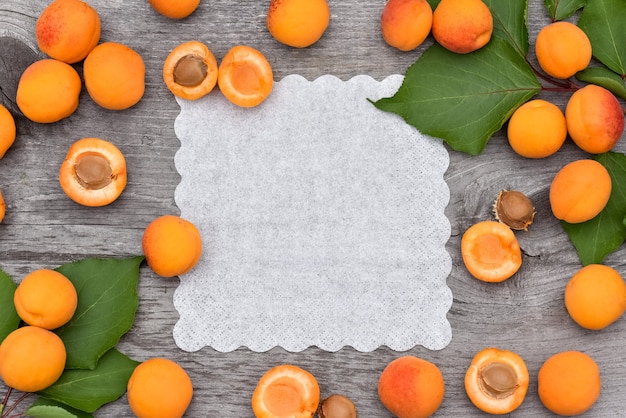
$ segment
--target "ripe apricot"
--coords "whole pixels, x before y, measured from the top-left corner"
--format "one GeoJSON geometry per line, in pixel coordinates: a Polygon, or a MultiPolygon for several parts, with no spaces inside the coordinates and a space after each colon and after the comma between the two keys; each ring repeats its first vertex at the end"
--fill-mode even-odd
{"type": "Polygon", "coordinates": [[[567,79],[588,66],[592,57],[592,49],[590,41],[584,31],[574,24],[566,21],[558,21],[545,26],[539,31],[535,45],[535,53],[540,67],[548,74],[553,77],[561,79],[567,79]]]}
{"type": "Polygon", "coordinates": [[[518,408],[524,400],[528,389],[529,381],[529,374],[524,360],[517,354],[511,351],[491,347],[482,350],[475,355],[465,375],[465,387],[467,395],[475,406],[485,412],[492,414],[508,414],[518,408]]]}
{"type": "Polygon", "coordinates": [[[328,27],[330,20],[330,10],[326,0],[271,0],[269,6],[266,21],[266,25],[270,34],[278,41],[289,46],[299,48],[305,48],[317,42],[322,36],[328,27]]]}
{"type": "Polygon", "coordinates": [[[507,134],[509,144],[517,154],[529,158],[542,158],[547,157],[557,152],[565,141],[567,136],[567,127],[564,113],[555,105],[545,100],[535,99],[527,102],[515,110],[508,123],[507,134]]]}
{"type": "Polygon", "coordinates": [[[182,19],[189,16],[196,10],[200,3],[200,0],[149,0],[149,3],[153,9],[162,15],[172,19],[182,19]]]}
{"type": "Polygon", "coordinates": [[[173,361],[165,358],[151,358],[138,365],[132,373],[127,385],[127,397],[129,405],[136,417],[141,418],[165,417],[172,418],[179,418],[183,416],[193,398],[193,384],[188,374],[180,365],[173,361]]]}
{"type": "Polygon", "coordinates": [[[56,122],[71,115],[78,107],[81,84],[80,76],[74,68],[68,64],[54,59],[43,59],[35,62],[25,69],[19,80],[16,96],[17,105],[25,116],[32,121],[40,123],[51,123],[56,122]]]}
{"type": "Polygon", "coordinates": [[[501,282],[511,277],[520,268],[522,263],[521,250],[516,237],[511,228],[504,224],[496,221],[481,221],[468,228],[463,235],[461,243],[462,258],[467,269],[475,278],[487,282],[501,282]]]}
{"type": "Polygon", "coordinates": [[[174,215],[163,215],[152,221],[144,231],[142,239],[142,248],[148,264],[155,273],[163,277],[172,277],[181,275],[192,269],[199,261],[202,251],[202,240],[199,232],[193,223],[174,215]]]}
{"type": "Polygon", "coordinates": [[[270,369],[260,378],[252,395],[251,404],[255,418],[306,418],[313,417],[317,410],[320,400],[320,389],[317,381],[311,373],[297,366],[288,364],[281,364],[270,369]]]}
{"type": "Polygon", "coordinates": [[[0,160],[6,152],[12,145],[16,137],[16,127],[14,119],[12,115],[8,109],[1,104],[0,105],[0,160]]]}
{"type": "Polygon", "coordinates": [[[379,399],[390,412],[399,418],[427,418],[436,412],[443,401],[445,388],[443,376],[438,366],[426,360],[414,356],[406,355],[398,358],[390,362],[383,371],[379,379],[378,388],[379,399]]]}
{"type": "Polygon", "coordinates": [[[59,175],[61,187],[68,197],[81,205],[93,207],[107,205],[116,200],[125,188],[127,180],[126,163],[123,154],[113,143],[99,138],[82,138],[71,145],[60,169],[59,175]]]}
{"type": "Polygon", "coordinates": [[[135,51],[126,45],[114,42],[105,42],[95,47],[89,54],[85,60],[83,70],[85,85],[90,96],[101,107],[111,110],[123,110],[129,108],[139,102],[143,96],[145,88],[145,65],[141,56],[135,51]]]}
{"type": "Polygon", "coordinates": [[[564,294],[565,305],[569,314],[575,322],[585,329],[599,330],[606,327],[619,319],[626,310],[626,284],[619,272],[609,266],[598,264],[591,264],[582,268],[574,274],[566,286],[564,294]]]}
{"type": "Polygon", "coordinates": [[[55,383],[64,371],[66,359],[66,351],[63,341],[54,333],[41,327],[31,326],[23,326],[10,333],[3,341],[0,347],[0,376],[9,387],[25,392],[36,392],[44,389],[55,383]]]}
{"type": "Polygon", "coordinates": [[[39,49],[50,57],[71,64],[83,60],[99,41],[101,32],[101,23],[100,18],[96,10],[88,4],[80,0],[53,0],[41,13],[36,23],[35,31],[39,49]]]}
{"type": "Polygon", "coordinates": [[[577,351],[566,351],[555,354],[546,360],[538,372],[538,393],[541,401],[546,408],[556,414],[564,416],[572,416],[582,414],[591,408],[600,395],[601,383],[600,371],[595,361],[587,354],[577,351]]]}
{"type": "Polygon", "coordinates": [[[445,48],[451,51],[462,54],[469,53],[481,48],[490,41],[493,30],[493,18],[490,10],[482,0],[441,0],[433,12],[432,33],[436,41],[445,48]]]}
{"type": "Polygon", "coordinates": [[[387,44],[402,51],[410,51],[422,44],[430,32],[432,25],[432,17],[433,13],[430,4],[425,0],[389,0],[383,9],[380,20],[382,37],[387,44]]]}
{"type": "Polygon", "coordinates": [[[213,54],[205,44],[197,41],[189,41],[179,45],[172,50],[164,62],[163,73],[164,82],[168,88],[175,96],[189,100],[195,100],[211,92],[217,83],[218,75],[218,67],[217,62],[213,54]]]}
{"type": "Polygon", "coordinates": [[[6,206],[1,191],[0,193],[0,222],[1,224],[3,220],[5,215],[6,210],[6,206]]]}
{"type": "Polygon", "coordinates": [[[556,218],[571,223],[580,223],[592,219],[602,211],[608,202],[612,188],[611,178],[605,167],[597,161],[589,159],[583,159],[571,162],[561,168],[552,181],[549,193],[549,198],[552,212],[556,218]]]}
{"type": "Polygon", "coordinates": [[[259,51],[253,48],[242,45],[231,48],[223,58],[218,69],[218,85],[222,93],[233,103],[242,107],[251,107],[256,106],[265,100],[269,95],[273,87],[273,74],[271,66],[264,55],[259,51]]]}
{"type": "Polygon", "coordinates": [[[596,154],[607,152],[611,150],[619,140],[624,131],[625,117],[618,100],[610,91],[597,85],[590,84],[573,93],[567,104],[565,114],[569,135],[579,148],[589,153],[596,154]]]}
{"type": "Polygon", "coordinates": [[[56,271],[47,269],[40,269],[33,271],[22,279],[14,294],[14,305],[19,316],[27,324],[51,330],[55,329],[67,323],[73,316],[77,306],[78,299],[76,290],[72,282],[62,274],[56,271]]]}

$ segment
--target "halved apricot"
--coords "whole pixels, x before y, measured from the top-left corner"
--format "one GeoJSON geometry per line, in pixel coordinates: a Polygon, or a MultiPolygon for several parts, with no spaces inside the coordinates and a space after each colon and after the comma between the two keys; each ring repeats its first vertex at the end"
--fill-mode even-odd
{"type": "Polygon", "coordinates": [[[217,83],[218,75],[218,67],[217,62],[213,54],[205,44],[197,41],[189,41],[179,45],[172,50],[164,62],[163,73],[164,82],[168,88],[175,96],[189,100],[196,100],[212,91],[217,83]]]}
{"type": "Polygon", "coordinates": [[[60,183],[63,190],[70,198],[81,205],[93,207],[108,205],[118,198],[126,186],[127,176],[125,158],[119,149],[111,142],[98,138],[83,138],[72,144],[60,169],[60,183]]]}
{"type": "Polygon", "coordinates": [[[265,56],[259,51],[251,47],[243,45],[239,45],[230,49],[221,61],[218,71],[218,84],[221,91],[232,103],[244,107],[252,107],[257,105],[264,101],[269,95],[273,87],[273,74],[271,66],[265,56]]]}
{"type": "Polygon", "coordinates": [[[483,221],[475,224],[466,230],[462,238],[461,247],[463,260],[467,269],[475,278],[487,282],[501,282],[511,277],[521,266],[522,261],[520,248],[516,237],[511,228],[504,224],[496,221],[483,221]]]}
{"type": "Polygon", "coordinates": [[[485,412],[492,414],[507,414],[518,408],[522,403],[527,393],[529,382],[529,374],[524,360],[517,354],[511,351],[491,347],[482,350],[475,355],[465,375],[465,387],[467,395],[475,406],[485,412]]]}

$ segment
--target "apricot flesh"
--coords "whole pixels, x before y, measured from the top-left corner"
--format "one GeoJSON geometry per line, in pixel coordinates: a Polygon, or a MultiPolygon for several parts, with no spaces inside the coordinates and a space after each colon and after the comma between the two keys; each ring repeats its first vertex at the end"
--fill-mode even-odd
{"type": "Polygon", "coordinates": [[[271,66],[263,54],[259,51],[251,47],[243,45],[238,45],[230,49],[222,60],[218,69],[218,85],[222,93],[233,103],[242,107],[253,107],[258,105],[264,101],[272,91],[273,85],[273,74],[271,66]]]}
{"type": "Polygon", "coordinates": [[[217,62],[213,54],[205,44],[197,41],[189,41],[179,45],[172,50],[164,62],[163,71],[163,78],[165,83],[168,88],[175,96],[189,100],[195,100],[200,98],[212,91],[217,84],[218,76],[218,67],[217,62]]]}

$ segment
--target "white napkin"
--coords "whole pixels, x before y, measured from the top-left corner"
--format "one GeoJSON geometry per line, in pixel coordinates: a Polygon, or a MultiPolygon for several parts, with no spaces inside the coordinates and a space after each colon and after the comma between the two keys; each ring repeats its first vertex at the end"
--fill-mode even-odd
{"type": "Polygon", "coordinates": [[[182,145],[175,157],[176,167],[182,178],[174,197],[183,217],[198,226],[203,240],[203,256],[196,267],[182,277],[173,299],[180,316],[173,333],[178,347],[191,352],[209,346],[224,353],[242,347],[261,352],[279,346],[296,353],[312,345],[331,352],[348,345],[360,351],[371,351],[384,345],[401,352],[420,344],[429,349],[443,349],[451,340],[451,328],[446,316],[453,299],[446,280],[451,270],[451,259],[444,247],[450,236],[450,223],[443,213],[451,195],[443,177],[449,163],[449,155],[440,140],[424,136],[394,115],[380,111],[367,101],[393,95],[403,80],[398,74],[379,82],[368,76],[357,76],[346,82],[329,75],[310,81],[293,74],[276,83],[268,99],[256,108],[240,108],[227,101],[217,89],[198,101],[178,100],[181,110],[174,127],[182,145]]]}

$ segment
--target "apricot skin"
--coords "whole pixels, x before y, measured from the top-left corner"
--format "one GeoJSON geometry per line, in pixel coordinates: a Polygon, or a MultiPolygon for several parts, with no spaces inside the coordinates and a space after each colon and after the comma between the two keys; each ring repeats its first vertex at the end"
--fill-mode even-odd
{"type": "Polygon", "coordinates": [[[271,0],[269,6],[266,21],[267,28],[271,35],[278,41],[289,46],[299,48],[304,48],[312,45],[320,39],[328,27],[330,20],[330,10],[326,0],[271,0]]]}
{"type": "Polygon", "coordinates": [[[507,132],[509,143],[515,152],[522,156],[529,158],[545,158],[557,152],[565,141],[567,136],[567,128],[565,116],[557,106],[544,100],[536,99],[525,103],[516,110],[509,121],[507,132]]]}
{"type": "Polygon", "coordinates": [[[16,128],[15,121],[11,113],[7,108],[0,104],[0,159],[3,158],[7,150],[11,147],[15,140],[16,136],[16,128]]]}
{"type": "Polygon", "coordinates": [[[545,72],[553,77],[561,79],[567,79],[588,66],[592,57],[592,49],[590,41],[584,31],[572,23],[564,21],[558,21],[543,27],[538,34],[535,45],[535,51],[538,62],[540,66],[545,72]]]}
{"type": "Polygon", "coordinates": [[[490,41],[493,30],[493,18],[490,10],[482,0],[442,0],[433,12],[432,33],[436,41],[446,49],[461,54],[469,53],[481,48],[490,41]]]}
{"type": "Polygon", "coordinates": [[[172,19],[182,19],[189,16],[196,10],[200,3],[200,0],[149,0],[149,3],[153,9],[162,15],[172,19]]]}
{"type": "Polygon", "coordinates": [[[426,0],[389,0],[382,11],[381,18],[381,32],[384,39],[387,44],[402,51],[410,51],[422,44],[430,32],[432,24],[432,9],[426,0]]]}

